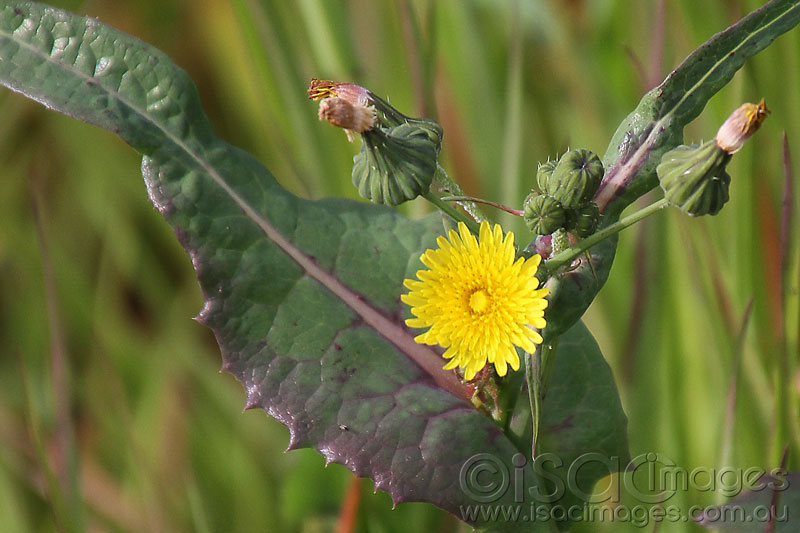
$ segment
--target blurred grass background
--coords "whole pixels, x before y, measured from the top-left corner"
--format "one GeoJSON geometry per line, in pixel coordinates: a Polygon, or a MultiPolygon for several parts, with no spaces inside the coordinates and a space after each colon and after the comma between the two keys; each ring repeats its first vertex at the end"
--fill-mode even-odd
{"type": "MultiPolygon", "coordinates": [[[[4,89],[0,93],[0,513],[0,531],[51,531],[60,529],[182,531],[335,531],[455,531],[467,529],[454,518],[424,504],[405,504],[392,511],[390,498],[337,464],[324,469],[323,459],[309,449],[283,454],[289,433],[262,412],[241,413],[245,394],[232,376],[218,374],[220,359],[212,333],[190,319],[202,306],[190,261],[146,197],[136,154],[113,135],[48,111],[4,89]]],[[[642,95],[707,38],[760,5],[760,1],[494,0],[211,0],[59,1],[53,4],[99,18],[164,50],[193,77],[219,135],[262,159],[285,187],[304,197],[355,196],[349,172],[358,144],[348,144],[343,133],[317,121],[315,105],[304,94],[311,76],[361,83],[409,114],[436,117],[446,129],[442,164],[468,193],[519,207],[531,186],[537,162],[573,146],[603,153],[613,131],[642,95]]],[[[624,233],[610,279],[585,317],[614,372],[629,421],[631,455],[655,451],[685,468],[776,467],[788,442],[790,468],[798,470],[798,294],[797,199],[785,193],[782,135],[785,130],[797,177],[800,147],[800,30],[794,29],[749,63],[686,130],[687,142],[708,139],[737,105],[764,97],[774,113],[731,164],[731,201],[718,217],[690,219],[671,209],[624,233]]],[[[694,490],[669,500],[683,507],[719,503],[719,492],[694,490]]],[[[622,524],[576,526],[579,531],[625,530],[622,524]]],[[[402,208],[410,217],[425,213],[428,205],[413,203],[402,208]]],[[[681,531],[694,526],[665,524],[658,531],[681,531]]],[[[509,227],[526,234],[519,222],[499,217],[509,227]]]]}

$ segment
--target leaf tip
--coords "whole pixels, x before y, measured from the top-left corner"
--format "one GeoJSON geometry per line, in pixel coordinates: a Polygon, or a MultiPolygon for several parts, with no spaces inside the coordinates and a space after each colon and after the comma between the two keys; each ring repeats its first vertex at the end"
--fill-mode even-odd
{"type": "Polygon", "coordinates": [[[245,404],[243,411],[244,412],[260,407],[260,405],[254,401],[252,401],[248,399],[245,404]]]}
{"type": "Polygon", "coordinates": [[[303,447],[302,440],[298,437],[297,432],[290,428],[290,437],[289,442],[285,451],[287,452],[299,449],[303,447]]]}
{"type": "MultiPolygon", "coordinates": [[[[256,408],[265,408],[265,401],[259,388],[256,384],[245,384],[245,391],[246,397],[244,411],[250,410],[256,408]]],[[[223,362],[222,368],[225,370],[230,367],[230,363],[223,362]]]]}
{"type": "Polygon", "coordinates": [[[208,316],[210,311],[208,306],[205,304],[201,311],[192,319],[205,326],[209,327],[208,316]]]}

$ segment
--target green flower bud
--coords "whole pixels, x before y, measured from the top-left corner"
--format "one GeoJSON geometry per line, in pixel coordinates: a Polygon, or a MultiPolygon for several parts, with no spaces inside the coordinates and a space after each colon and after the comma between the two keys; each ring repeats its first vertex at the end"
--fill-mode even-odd
{"type": "Polygon", "coordinates": [[[660,184],[669,203],[692,216],[701,216],[707,214],[715,215],[729,199],[730,176],[724,171],[732,155],[716,144],[715,140],[711,140],[699,146],[679,146],[664,155],[656,170],[660,184]]]}
{"type": "Polygon", "coordinates": [[[405,123],[413,127],[417,128],[428,136],[429,141],[435,145],[437,154],[440,150],[443,136],[443,129],[438,123],[431,119],[425,118],[414,118],[406,117],[405,123]]]}
{"type": "Polygon", "coordinates": [[[547,182],[544,192],[554,197],[567,209],[573,209],[591,200],[600,184],[604,173],[603,164],[594,153],[588,150],[577,149],[566,152],[559,161],[547,182]]]}
{"type": "Polygon", "coordinates": [[[565,212],[561,204],[553,197],[546,195],[542,195],[530,194],[526,200],[523,207],[523,218],[527,226],[534,234],[541,235],[547,235],[552,233],[564,225],[565,219],[565,212]]]}
{"type": "Polygon", "coordinates": [[[554,170],[556,166],[557,162],[549,160],[543,163],[539,163],[536,178],[538,189],[540,192],[544,192],[546,190],[548,181],[554,170]]]}
{"type": "Polygon", "coordinates": [[[599,207],[593,202],[589,202],[578,209],[574,211],[575,215],[573,228],[576,235],[581,238],[585,238],[591,235],[596,231],[599,219],[599,207]]]}
{"type": "Polygon", "coordinates": [[[428,192],[437,168],[437,158],[441,143],[442,130],[435,122],[427,120],[416,120],[389,128],[376,128],[362,133],[363,141],[362,149],[354,158],[352,180],[361,196],[374,202],[393,206],[415,198],[428,192]]]}
{"type": "Polygon", "coordinates": [[[555,255],[565,250],[572,244],[570,241],[570,236],[567,231],[563,228],[559,228],[553,233],[551,238],[552,254],[555,255]]]}

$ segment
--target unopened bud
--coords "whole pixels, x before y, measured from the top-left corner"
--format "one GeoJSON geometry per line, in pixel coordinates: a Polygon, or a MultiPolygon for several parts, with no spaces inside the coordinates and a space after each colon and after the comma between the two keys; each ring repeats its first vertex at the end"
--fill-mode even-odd
{"type": "Polygon", "coordinates": [[[758,129],[770,111],[766,106],[764,98],[757,104],[745,103],[732,113],[719,129],[715,139],[717,145],[729,154],[733,154],[741,148],[746,140],[758,129]]]}
{"type": "Polygon", "coordinates": [[[596,231],[599,219],[599,207],[593,202],[589,202],[577,209],[574,213],[574,233],[581,238],[585,238],[591,235],[596,231]]]}
{"type": "Polygon", "coordinates": [[[573,209],[582,205],[591,199],[599,186],[604,174],[604,169],[601,161],[593,152],[583,149],[577,149],[566,152],[560,159],[551,174],[546,180],[546,186],[544,192],[554,197],[567,209],[573,209]]]}
{"type": "Polygon", "coordinates": [[[547,183],[555,168],[558,161],[553,161],[549,160],[543,163],[539,163],[537,170],[536,180],[536,184],[540,192],[545,192],[547,185],[547,183]]]}
{"type": "Polygon", "coordinates": [[[548,195],[534,193],[528,196],[524,202],[523,211],[523,217],[526,224],[531,231],[537,235],[545,235],[550,234],[563,226],[565,222],[565,211],[560,202],[548,195]]]}

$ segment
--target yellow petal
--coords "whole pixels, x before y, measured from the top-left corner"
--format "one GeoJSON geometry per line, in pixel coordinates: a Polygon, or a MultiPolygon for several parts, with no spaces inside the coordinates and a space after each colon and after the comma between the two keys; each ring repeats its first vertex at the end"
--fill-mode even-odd
{"type": "Polygon", "coordinates": [[[513,232],[504,234],[500,226],[482,221],[477,239],[462,221],[458,226],[458,231],[450,230],[447,238],[440,236],[437,240],[438,248],[424,251],[420,259],[427,268],[416,272],[417,280],[404,280],[403,285],[411,292],[401,295],[401,301],[410,306],[413,317],[405,320],[408,327],[430,329],[414,338],[421,344],[437,344],[446,349],[443,355],[448,361],[444,369],[462,368],[466,379],[472,379],[488,363],[492,364],[499,375],[505,375],[509,366],[516,371],[521,364],[515,346],[528,351],[536,351],[535,343],[542,343],[541,335],[528,326],[544,328],[547,288],[540,288],[535,274],[542,257],[535,255],[527,259],[516,257],[513,232]]]}

